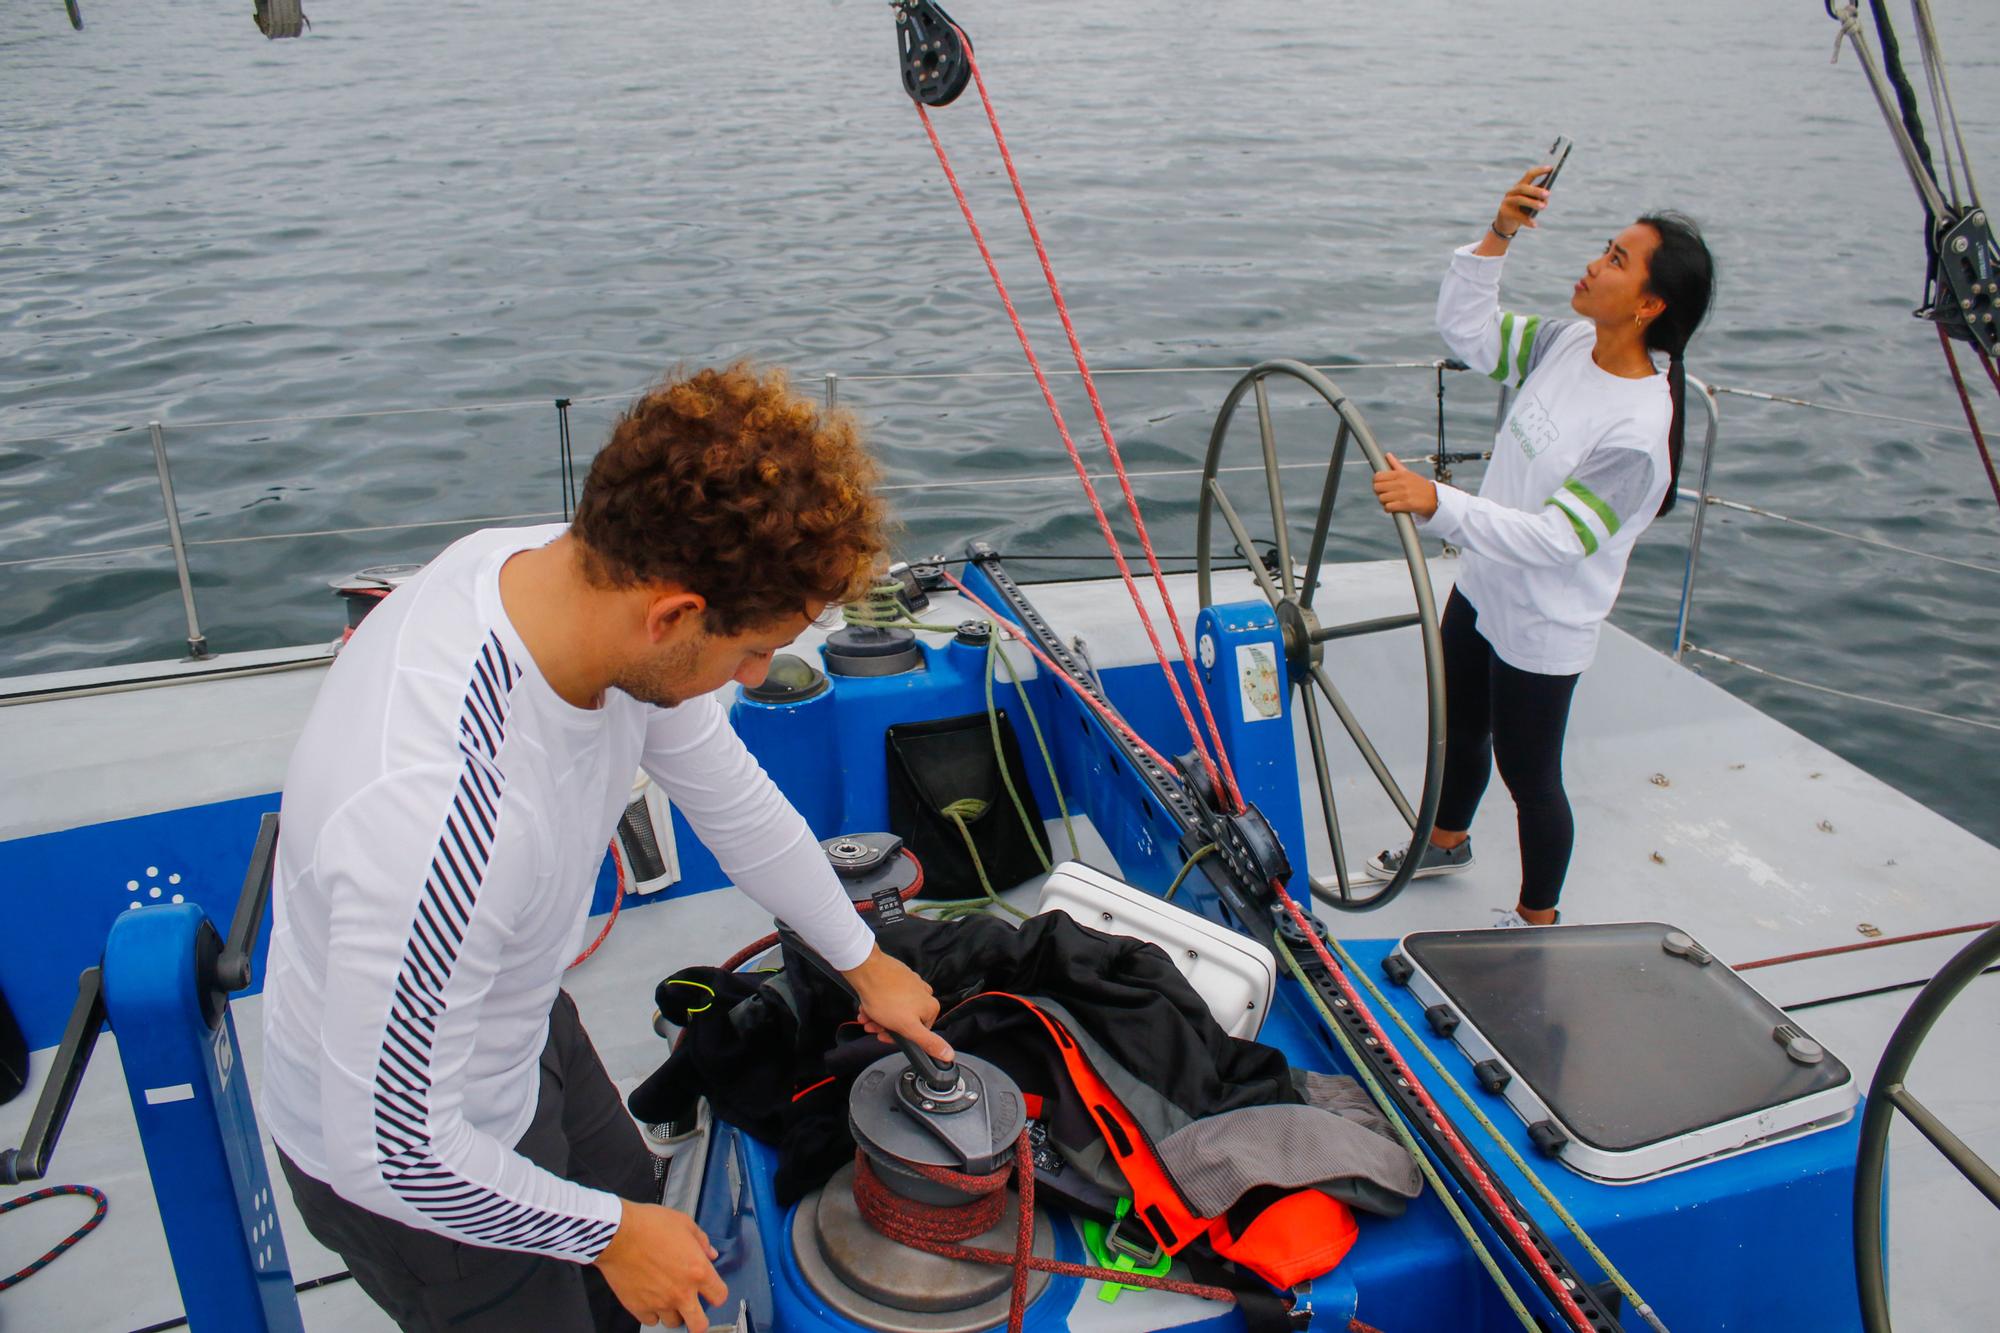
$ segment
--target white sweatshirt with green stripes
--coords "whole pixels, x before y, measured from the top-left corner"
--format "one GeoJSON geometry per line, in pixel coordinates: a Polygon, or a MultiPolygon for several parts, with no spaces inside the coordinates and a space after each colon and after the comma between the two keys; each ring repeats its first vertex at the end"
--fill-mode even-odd
{"type": "Polygon", "coordinates": [[[1634,380],[1606,372],[1593,361],[1595,329],[1587,320],[1547,320],[1500,311],[1499,280],[1504,258],[1477,256],[1469,245],[1455,252],[1438,297],[1437,324],[1451,351],[1475,370],[1518,387],[1478,495],[1440,484],[1437,511],[1422,529],[1464,549],[1457,586],[1478,612],[1478,628],[1503,661],[1521,670],[1561,676],[1580,672],[1592,662],[1602,622],[1616,600],[1634,543],[1655,515],[1669,481],[1668,435],[1672,405],[1664,373],[1634,380]]]}

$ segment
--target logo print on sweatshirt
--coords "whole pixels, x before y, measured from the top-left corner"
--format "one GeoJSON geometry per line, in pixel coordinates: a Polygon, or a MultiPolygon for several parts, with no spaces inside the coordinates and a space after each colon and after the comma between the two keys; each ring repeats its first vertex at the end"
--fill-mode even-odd
{"type": "Polygon", "coordinates": [[[1561,432],[1537,394],[1524,391],[1519,397],[1507,420],[1507,430],[1528,458],[1532,459],[1556,443],[1561,432]]]}

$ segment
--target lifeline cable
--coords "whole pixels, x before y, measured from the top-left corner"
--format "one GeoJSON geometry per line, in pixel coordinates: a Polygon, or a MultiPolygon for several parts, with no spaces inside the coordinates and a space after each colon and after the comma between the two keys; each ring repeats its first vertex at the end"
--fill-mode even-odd
{"type": "Polygon", "coordinates": [[[47,1251],[18,1271],[0,1278],[0,1292],[16,1286],[58,1259],[103,1222],[108,1212],[108,1200],[103,1191],[91,1185],[67,1184],[39,1188],[0,1204],[0,1215],[54,1197],[72,1195],[93,1199],[95,1206],[90,1217],[47,1251]]]}
{"type": "Polygon", "coordinates": [[[1961,934],[1984,931],[2000,924],[2000,919],[1872,939],[1852,943],[1764,958],[1730,965],[1737,972],[1839,955],[1897,944],[1920,941],[1961,934]]]}

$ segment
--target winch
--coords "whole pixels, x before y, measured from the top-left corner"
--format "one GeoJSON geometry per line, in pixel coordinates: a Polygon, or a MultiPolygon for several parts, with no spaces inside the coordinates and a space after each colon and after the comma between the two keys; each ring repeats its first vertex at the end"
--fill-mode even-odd
{"type": "MultiPolygon", "coordinates": [[[[1013,1272],[1007,1267],[942,1256],[902,1244],[884,1230],[1003,1252],[1013,1251],[1019,1228],[1019,1198],[1007,1177],[1028,1120],[1026,1101],[1015,1080],[991,1062],[968,1053],[942,1064],[909,1040],[897,1038],[898,1050],[869,1066],[854,1082],[848,1104],[849,1128],[859,1148],[855,1162],[845,1166],[795,1209],[791,1240],[799,1268],[816,1293],[841,1315],[866,1326],[901,1333],[970,1333],[1007,1320],[1013,1272]]],[[[811,961],[846,988],[846,981],[786,928],[780,936],[796,955],[811,961]]],[[[1055,1256],[1054,1232],[1038,1209],[1033,1252],[1044,1259],[1055,1256]]],[[[1048,1274],[1033,1271],[1027,1283],[1030,1302],[1046,1288],[1048,1274]]]]}

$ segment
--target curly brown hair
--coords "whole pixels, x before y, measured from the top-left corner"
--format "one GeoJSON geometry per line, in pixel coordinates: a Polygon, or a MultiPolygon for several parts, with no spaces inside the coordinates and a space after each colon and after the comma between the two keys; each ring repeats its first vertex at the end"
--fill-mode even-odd
{"type": "Polygon", "coordinates": [[[883,503],[871,491],[877,474],[851,414],[822,408],[790,387],[784,371],[740,360],[724,369],[678,370],[627,408],[591,465],[571,528],[584,552],[584,574],[600,588],[671,582],[704,596],[709,631],[732,635],[806,610],[809,603],[848,601],[865,590],[885,546],[883,503]]]}

